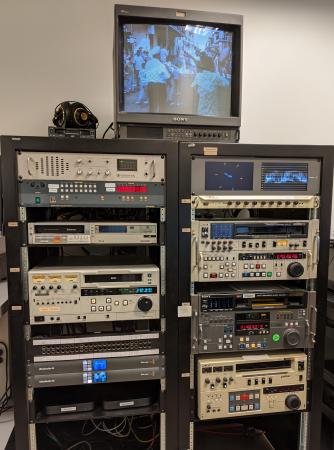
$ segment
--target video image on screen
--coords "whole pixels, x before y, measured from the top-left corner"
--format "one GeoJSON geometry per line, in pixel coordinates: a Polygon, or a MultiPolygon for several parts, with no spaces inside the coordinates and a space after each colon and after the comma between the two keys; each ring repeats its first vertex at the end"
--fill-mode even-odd
{"type": "Polygon", "coordinates": [[[123,24],[122,75],[121,110],[126,112],[139,113],[178,114],[218,117],[229,117],[231,113],[232,44],[233,38],[233,32],[213,27],[197,25],[153,24],[128,24],[123,24]]]}
{"type": "Polygon", "coordinates": [[[250,162],[206,162],[205,167],[205,190],[218,191],[239,191],[252,190],[253,186],[253,171],[254,165],[250,162]]]}

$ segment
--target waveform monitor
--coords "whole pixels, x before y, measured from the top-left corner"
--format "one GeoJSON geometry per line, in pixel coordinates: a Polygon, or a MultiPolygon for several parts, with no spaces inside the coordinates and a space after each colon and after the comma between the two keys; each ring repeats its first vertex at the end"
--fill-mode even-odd
{"type": "Polygon", "coordinates": [[[309,159],[301,161],[296,159],[277,159],[265,158],[261,159],[241,158],[211,158],[195,157],[192,163],[192,192],[196,195],[206,194],[211,196],[224,195],[260,195],[260,196],[273,194],[280,195],[284,194],[297,196],[306,195],[318,195],[320,187],[319,185],[320,175],[320,162],[316,159],[309,159]]]}

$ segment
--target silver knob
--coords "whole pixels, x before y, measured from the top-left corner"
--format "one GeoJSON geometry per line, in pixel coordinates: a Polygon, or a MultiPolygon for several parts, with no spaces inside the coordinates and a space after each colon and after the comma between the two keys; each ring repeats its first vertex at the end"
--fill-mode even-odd
{"type": "Polygon", "coordinates": [[[105,173],[105,175],[110,175],[110,170],[106,170],[105,173]]]}
{"type": "Polygon", "coordinates": [[[88,172],[88,175],[92,175],[93,173],[92,169],[91,171],[90,169],[88,172]]]}
{"type": "Polygon", "coordinates": [[[80,170],[77,170],[77,175],[82,175],[83,171],[82,173],[82,170],[78,169],[80,170]]]}
{"type": "Polygon", "coordinates": [[[77,163],[80,164],[82,163],[82,159],[77,159],[77,163]]]}

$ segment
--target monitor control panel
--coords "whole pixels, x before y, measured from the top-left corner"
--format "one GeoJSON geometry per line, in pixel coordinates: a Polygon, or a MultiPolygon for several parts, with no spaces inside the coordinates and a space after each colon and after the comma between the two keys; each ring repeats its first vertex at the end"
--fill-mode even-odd
{"type": "Polygon", "coordinates": [[[123,207],[140,207],[153,206],[160,207],[165,205],[165,160],[164,155],[157,156],[151,155],[130,155],[86,154],[81,155],[68,153],[21,152],[17,155],[19,187],[19,197],[21,206],[69,206],[76,205],[80,206],[123,207]]]}

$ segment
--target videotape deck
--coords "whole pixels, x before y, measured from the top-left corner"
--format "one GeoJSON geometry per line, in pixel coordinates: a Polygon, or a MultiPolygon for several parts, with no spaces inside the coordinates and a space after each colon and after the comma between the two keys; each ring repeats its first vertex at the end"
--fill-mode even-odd
{"type": "Polygon", "coordinates": [[[307,356],[302,352],[294,352],[241,355],[234,354],[227,357],[210,359],[206,357],[199,357],[197,365],[198,372],[197,383],[198,417],[202,420],[245,416],[292,411],[302,411],[306,409],[307,391],[307,356]]]}
{"type": "Polygon", "coordinates": [[[306,221],[276,221],[270,220],[265,222],[253,221],[192,221],[192,281],[210,282],[221,281],[238,281],[271,280],[308,279],[316,278],[319,246],[319,223],[317,219],[306,221]]]}
{"type": "Polygon", "coordinates": [[[221,291],[200,293],[192,296],[192,302],[193,318],[192,322],[193,352],[198,353],[218,353],[222,352],[279,350],[295,348],[313,348],[315,343],[317,310],[316,305],[316,292],[276,285],[267,285],[260,288],[256,285],[244,287],[236,285],[228,286],[221,291]]]}
{"type": "Polygon", "coordinates": [[[139,223],[135,222],[58,222],[40,222],[28,224],[28,240],[29,244],[41,245],[50,244],[66,244],[73,245],[77,244],[81,245],[86,244],[118,244],[122,245],[133,244],[153,244],[157,243],[157,224],[146,222],[139,223]]]}
{"type": "Polygon", "coordinates": [[[88,266],[38,266],[30,270],[28,274],[30,324],[61,323],[90,322],[150,319],[158,319],[160,312],[160,272],[158,266],[152,265],[88,266]]]}

